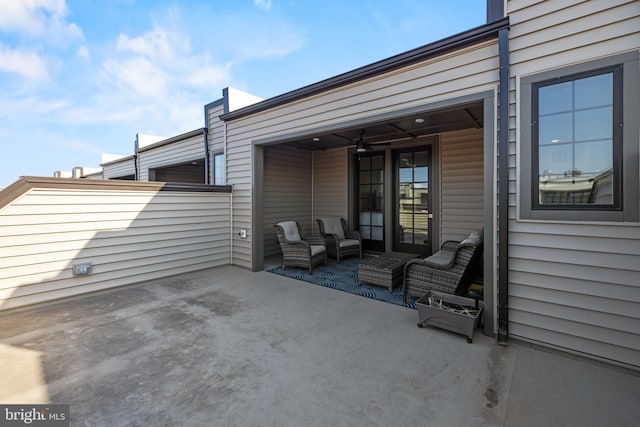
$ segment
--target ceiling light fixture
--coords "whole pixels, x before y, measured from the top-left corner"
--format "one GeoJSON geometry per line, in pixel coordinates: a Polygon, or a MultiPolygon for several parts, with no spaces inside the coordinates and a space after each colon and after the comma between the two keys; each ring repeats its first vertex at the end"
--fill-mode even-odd
{"type": "Polygon", "coordinates": [[[415,123],[424,123],[425,120],[422,118],[416,118],[415,121],[415,123]]]}
{"type": "Polygon", "coordinates": [[[320,140],[320,138],[318,137],[314,137],[311,139],[315,142],[319,142],[320,140]]]}

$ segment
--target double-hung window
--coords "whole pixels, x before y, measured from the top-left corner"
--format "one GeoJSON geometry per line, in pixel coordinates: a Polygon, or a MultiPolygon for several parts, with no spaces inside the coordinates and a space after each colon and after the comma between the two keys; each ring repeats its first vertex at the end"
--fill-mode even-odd
{"type": "Polygon", "coordinates": [[[619,56],[521,78],[521,87],[520,216],[527,219],[618,221],[638,221],[638,55],[617,55],[619,56]]]}

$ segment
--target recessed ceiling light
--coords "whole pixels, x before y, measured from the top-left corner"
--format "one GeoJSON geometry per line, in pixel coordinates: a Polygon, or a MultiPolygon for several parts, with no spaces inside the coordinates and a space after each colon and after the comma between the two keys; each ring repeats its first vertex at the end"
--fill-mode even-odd
{"type": "Polygon", "coordinates": [[[422,118],[416,118],[415,121],[417,123],[424,123],[425,120],[422,118]]]}
{"type": "Polygon", "coordinates": [[[311,139],[315,142],[321,141],[320,140],[320,138],[319,137],[315,137],[311,139]]]}

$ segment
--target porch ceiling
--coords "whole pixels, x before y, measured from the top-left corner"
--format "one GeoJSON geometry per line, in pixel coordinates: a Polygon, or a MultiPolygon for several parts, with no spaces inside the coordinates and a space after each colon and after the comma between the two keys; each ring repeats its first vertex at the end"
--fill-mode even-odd
{"type": "Polygon", "coordinates": [[[403,141],[440,133],[471,128],[483,128],[483,102],[476,102],[459,106],[414,114],[382,121],[378,121],[349,128],[317,134],[311,134],[299,139],[290,142],[289,144],[302,149],[307,149],[315,151],[354,146],[360,137],[359,130],[364,130],[364,143],[370,146],[393,141],[403,141]]]}

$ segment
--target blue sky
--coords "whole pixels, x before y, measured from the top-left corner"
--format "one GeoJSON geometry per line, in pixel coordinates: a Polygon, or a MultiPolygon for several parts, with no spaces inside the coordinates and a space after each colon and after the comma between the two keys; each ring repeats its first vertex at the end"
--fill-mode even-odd
{"type": "Polygon", "coordinates": [[[485,0],[328,0],[322,1],[286,0],[1,0],[0,8],[0,189],[24,175],[51,176],[55,170],[70,170],[75,166],[98,167],[102,153],[132,154],[136,132],[169,137],[204,126],[203,106],[221,97],[223,87],[233,87],[263,98],[269,98],[403,52],[485,23],[485,0]]]}

